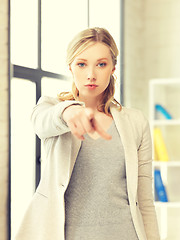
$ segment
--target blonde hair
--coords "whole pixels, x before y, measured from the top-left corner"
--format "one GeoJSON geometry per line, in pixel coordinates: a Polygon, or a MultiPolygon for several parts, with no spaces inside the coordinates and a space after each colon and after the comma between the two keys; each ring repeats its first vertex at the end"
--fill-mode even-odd
{"type": "MultiPolygon", "coordinates": [[[[113,38],[107,30],[103,28],[96,27],[94,28],[89,28],[78,33],[70,43],[69,43],[67,51],[67,57],[66,61],[69,66],[71,65],[77,55],[78,55],[83,51],[93,44],[97,42],[103,43],[104,44],[109,47],[112,59],[112,60],[114,67],[117,63],[117,57],[119,53],[118,49],[115,42],[113,38]]],[[[111,115],[109,107],[110,107],[110,103],[113,102],[120,107],[118,108],[121,109],[121,104],[116,101],[114,97],[115,89],[115,77],[111,74],[110,81],[110,82],[108,86],[105,90],[103,96],[101,100],[101,104],[98,106],[98,110],[107,114],[107,115],[111,115]]],[[[76,87],[75,83],[73,81],[72,88],[72,92],[63,92],[58,95],[59,100],[63,101],[66,100],[78,100],[79,91],[76,87]]]]}

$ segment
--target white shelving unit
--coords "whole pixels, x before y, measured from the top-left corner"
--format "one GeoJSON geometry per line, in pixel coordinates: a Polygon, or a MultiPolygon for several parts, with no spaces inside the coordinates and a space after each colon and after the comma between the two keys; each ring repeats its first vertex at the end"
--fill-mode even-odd
{"type": "Polygon", "coordinates": [[[154,127],[160,128],[162,133],[163,137],[169,157],[169,161],[165,162],[154,159],[153,165],[153,169],[160,169],[163,182],[166,188],[167,193],[168,197],[168,202],[162,202],[156,201],[155,203],[159,226],[161,237],[162,240],[179,240],[180,238],[180,174],[180,79],[152,79],[149,84],[149,115],[151,131],[153,137],[153,131],[154,127]],[[173,119],[166,119],[162,114],[155,111],[155,107],[156,103],[162,105],[171,115],[173,119]]]}

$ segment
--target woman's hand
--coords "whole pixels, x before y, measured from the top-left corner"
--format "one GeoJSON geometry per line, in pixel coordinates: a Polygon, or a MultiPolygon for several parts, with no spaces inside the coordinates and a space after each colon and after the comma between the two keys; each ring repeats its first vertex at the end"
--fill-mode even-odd
{"type": "Polygon", "coordinates": [[[63,120],[66,122],[72,133],[75,136],[79,139],[82,140],[84,140],[84,136],[82,136],[86,133],[91,133],[91,134],[95,131],[103,138],[107,140],[111,140],[111,136],[105,132],[101,126],[103,124],[101,124],[96,120],[95,116],[95,112],[93,109],[77,105],[71,105],[65,109],[62,115],[63,120]]]}

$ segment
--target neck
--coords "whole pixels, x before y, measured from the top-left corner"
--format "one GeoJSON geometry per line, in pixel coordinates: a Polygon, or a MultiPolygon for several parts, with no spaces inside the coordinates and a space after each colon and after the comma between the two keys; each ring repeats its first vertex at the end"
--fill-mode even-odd
{"type": "Polygon", "coordinates": [[[83,101],[85,104],[85,106],[91,108],[96,111],[97,110],[98,112],[97,108],[100,103],[100,99],[98,98],[91,98],[91,99],[84,97],[81,96],[81,98],[79,95],[78,99],[79,101],[83,101]]]}

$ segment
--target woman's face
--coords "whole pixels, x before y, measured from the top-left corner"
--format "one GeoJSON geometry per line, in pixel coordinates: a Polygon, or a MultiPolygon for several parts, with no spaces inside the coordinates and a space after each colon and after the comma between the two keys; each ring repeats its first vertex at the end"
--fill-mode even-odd
{"type": "Polygon", "coordinates": [[[111,74],[114,72],[115,68],[113,64],[111,55],[110,50],[107,46],[102,43],[96,43],[91,46],[78,55],[76,57],[72,63],[70,67],[70,71],[72,72],[73,78],[76,86],[79,91],[79,98],[82,99],[86,99],[89,97],[98,99],[109,85],[110,79],[111,74]]]}

